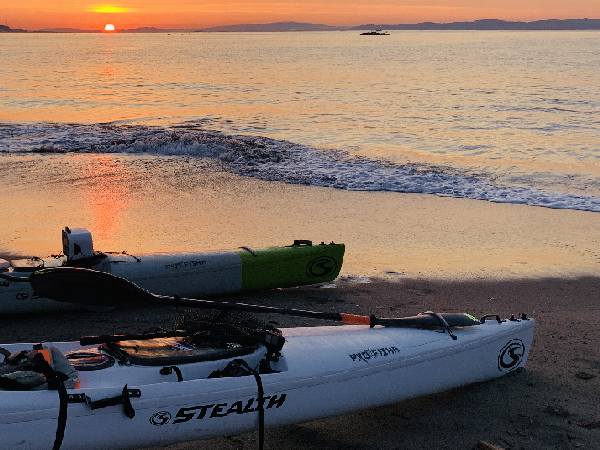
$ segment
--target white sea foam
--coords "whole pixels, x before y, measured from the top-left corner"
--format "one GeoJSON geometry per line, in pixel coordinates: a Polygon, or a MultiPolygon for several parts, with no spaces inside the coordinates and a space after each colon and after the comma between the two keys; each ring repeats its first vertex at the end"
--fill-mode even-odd
{"type": "Polygon", "coordinates": [[[493,202],[523,204],[560,209],[570,209],[600,212],[600,197],[539,189],[532,186],[506,186],[495,184],[493,174],[468,175],[454,168],[419,164],[399,164],[351,154],[342,150],[320,149],[311,146],[257,136],[240,136],[202,129],[191,123],[167,128],[140,126],[116,126],[112,124],[100,124],[92,125],[39,123],[35,124],[0,124],[0,154],[31,153],[67,153],[71,152],[176,155],[212,159],[221,163],[225,169],[240,175],[254,177],[264,180],[361,191],[386,191],[429,194],[459,198],[485,200],[493,202]]]}

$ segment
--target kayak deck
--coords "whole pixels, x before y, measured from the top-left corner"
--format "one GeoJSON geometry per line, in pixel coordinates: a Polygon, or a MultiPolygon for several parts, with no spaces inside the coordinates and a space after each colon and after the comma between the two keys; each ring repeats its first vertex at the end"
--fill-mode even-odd
{"type": "MultiPolygon", "coordinates": [[[[241,359],[252,369],[257,368],[266,350],[260,346],[245,353],[219,359],[177,364],[139,365],[122,361],[98,370],[79,371],[81,386],[68,392],[95,401],[121,395],[125,386],[139,391],[140,396],[129,399],[136,415],[131,419],[125,417],[123,405],[110,406],[91,410],[85,403],[69,403],[69,417],[62,449],[109,449],[118,442],[119,448],[132,448],[235,434],[258,428],[258,410],[264,410],[265,426],[275,426],[301,422],[395,402],[505,375],[525,365],[532,339],[535,320],[488,321],[478,326],[453,328],[456,341],[444,330],[430,329],[356,326],[352,325],[282,329],[285,341],[279,360],[271,363],[272,372],[259,375],[264,392],[261,397],[256,375],[210,377],[216,371],[223,371],[232,360],[241,359]]],[[[56,428],[57,395],[55,391],[32,392],[0,392],[0,429],[9,448],[26,438],[27,449],[47,448],[56,428]],[[49,429],[45,437],[29,436],[24,432],[35,423],[38,430],[44,423],[49,429]]],[[[52,343],[64,353],[83,350],[95,351],[97,346],[82,347],[77,343],[52,343]]],[[[30,344],[11,344],[4,347],[13,352],[30,344]]],[[[131,351],[137,343],[125,343],[131,351]]]]}
{"type": "MultiPolygon", "coordinates": [[[[286,340],[279,360],[270,364],[282,379],[287,372],[294,379],[338,373],[350,373],[354,370],[380,368],[387,365],[406,366],[426,360],[450,356],[483,346],[490,342],[506,339],[515,333],[515,328],[533,331],[534,319],[526,321],[504,322],[500,323],[488,321],[479,326],[456,328],[452,332],[458,337],[455,342],[444,330],[432,329],[378,327],[355,325],[285,328],[281,330],[286,340]]],[[[250,367],[256,367],[265,354],[265,347],[260,345],[222,350],[210,349],[213,353],[195,360],[187,354],[192,346],[181,338],[170,337],[148,340],[122,341],[116,344],[91,345],[83,346],[76,342],[48,343],[68,356],[86,351],[92,359],[101,355],[110,360],[110,364],[105,366],[85,367],[79,371],[80,389],[112,386],[120,388],[125,384],[139,385],[178,381],[176,376],[159,374],[163,366],[179,366],[184,381],[206,379],[214,371],[222,368],[233,359],[243,358],[250,367]],[[169,349],[143,356],[144,349],[169,349]],[[149,362],[143,362],[144,356],[149,362]]],[[[12,352],[32,348],[33,344],[10,344],[2,346],[12,352]]],[[[525,352],[520,357],[519,366],[524,365],[529,348],[525,348],[525,352]]],[[[85,365],[82,361],[76,358],[70,359],[75,367],[85,365]]]]}

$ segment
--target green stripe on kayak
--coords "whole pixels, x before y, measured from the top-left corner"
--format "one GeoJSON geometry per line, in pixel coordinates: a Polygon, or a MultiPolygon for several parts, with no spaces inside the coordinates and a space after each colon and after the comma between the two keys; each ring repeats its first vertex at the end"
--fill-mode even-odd
{"type": "Polygon", "coordinates": [[[346,245],[330,243],[311,246],[305,245],[296,245],[288,247],[276,247],[260,249],[255,251],[245,250],[236,251],[242,260],[242,291],[251,290],[298,286],[331,281],[338,277],[342,264],[346,245]]]}

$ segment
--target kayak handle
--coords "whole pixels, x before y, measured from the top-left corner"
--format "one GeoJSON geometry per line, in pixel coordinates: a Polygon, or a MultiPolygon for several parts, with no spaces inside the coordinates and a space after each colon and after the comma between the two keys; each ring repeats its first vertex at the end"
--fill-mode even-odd
{"type": "Polygon", "coordinates": [[[294,240],[292,245],[287,247],[304,246],[312,246],[312,241],[310,240],[294,240]]]}
{"type": "Polygon", "coordinates": [[[490,315],[486,315],[481,318],[480,321],[481,324],[485,323],[486,319],[495,319],[498,323],[502,323],[502,321],[499,315],[489,314],[490,315]]]}
{"type": "Polygon", "coordinates": [[[123,406],[123,411],[126,416],[132,420],[135,415],[135,411],[131,403],[130,398],[137,398],[141,397],[141,391],[138,389],[128,389],[127,385],[125,385],[121,395],[103,399],[92,401],[89,397],[85,396],[86,403],[90,408],[92,410],[122,404],[123,406]]]}

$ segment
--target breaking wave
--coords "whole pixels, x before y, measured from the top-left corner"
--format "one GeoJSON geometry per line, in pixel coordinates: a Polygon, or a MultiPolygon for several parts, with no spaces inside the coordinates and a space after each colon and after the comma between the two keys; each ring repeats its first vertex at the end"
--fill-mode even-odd
{"type": "Polygon", "coordinates": [[[493,183],[493,176],[480,175],[474,176],[451,167],[429,166],[422,164],[399,164],[351,154],[342,150],[326,149],[258,136],[241,136],[203,129],[201,121],[167,128],[132,125],[98,124],[93,125],[73,124],[0,124],[0,154],[37,153],[111,153],[175,155],[214,159],[230,172],[263,180],[362,191],[389,191],[407,193],[416,193],[554,208],[600,212],[600,197],[550,191],[528,186],[505,186],[493,183]]]}

